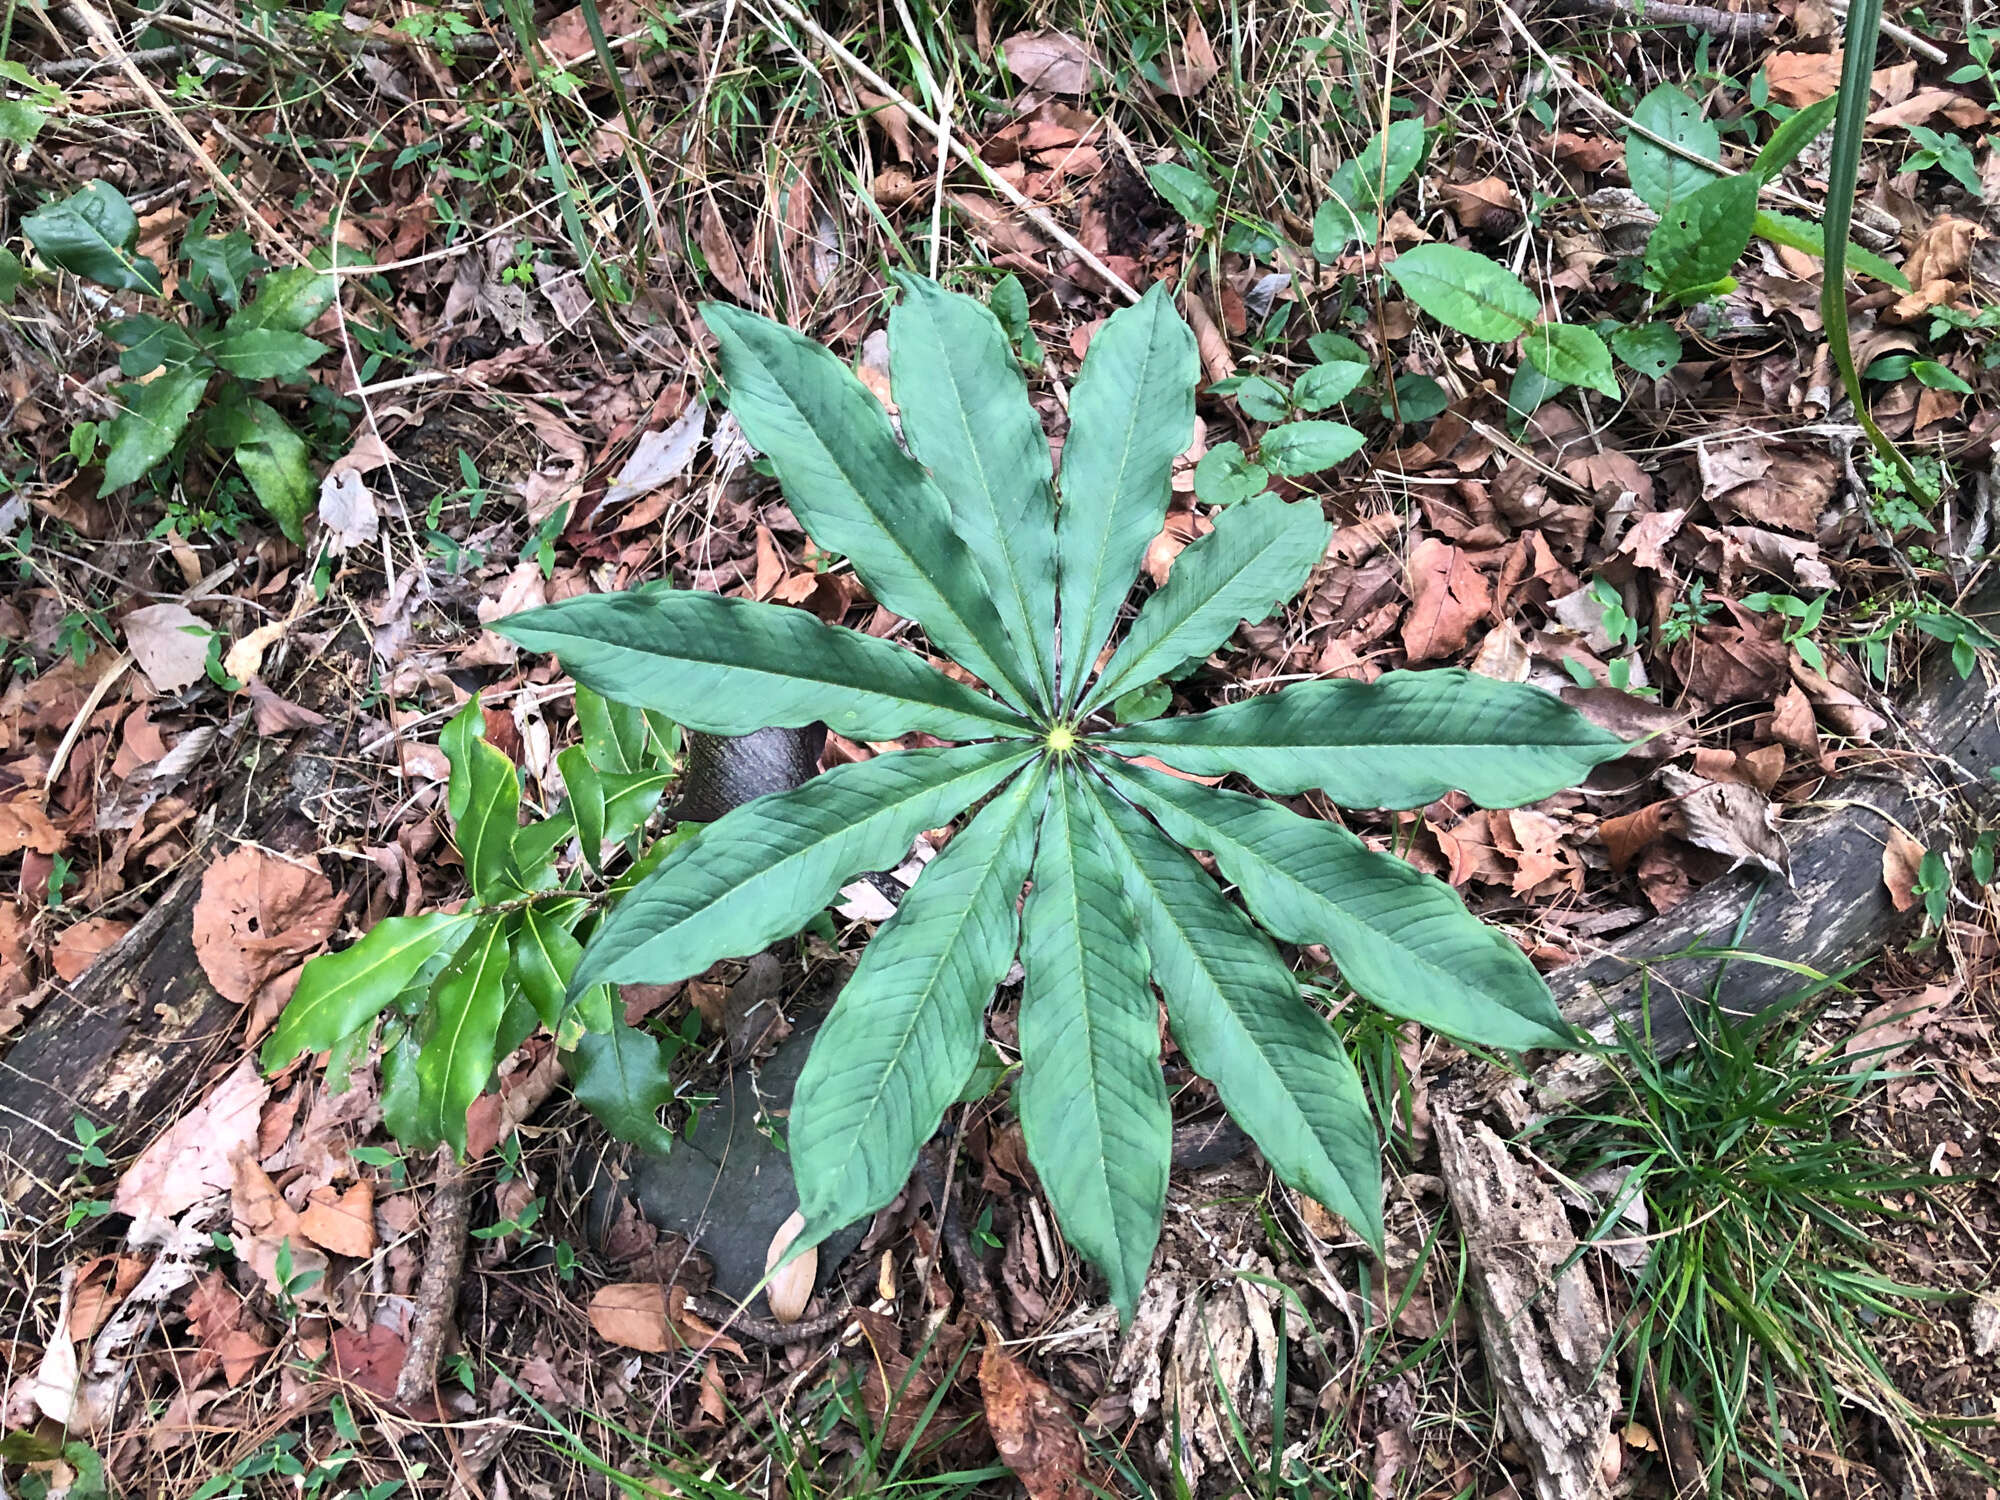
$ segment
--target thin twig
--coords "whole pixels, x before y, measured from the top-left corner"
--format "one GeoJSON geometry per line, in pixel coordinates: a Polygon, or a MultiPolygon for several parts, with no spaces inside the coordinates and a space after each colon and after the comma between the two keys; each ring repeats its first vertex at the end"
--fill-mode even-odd
{"type": "MultiPolygon", "coordinates": [[[[1934,44],[1902,26],[1884,18],[1878,23],[1878,31],[1925,60],[1941,66],[1949,62],[1949,55],[1934,44]]],[[[1831,0],[1831,9],[1845,21],[1849,9],[1848,0],[1831,0]]]]}
{"type": "Polygon", "coordinates": [[[149,79],[140,71],[105,18],[88,0],[70,0],[71,8],[152,109],[156,112],[220,193],[232,203],[265,242],[281,250],[290,261],[302,266],[308,264],[306,257],[264,218],[228,175],[223,173],[149,79]]]}
{"type": "Polygon", "coordinates": [[[906,99],[900,90],[887,82],[789,0],[768,0],[769,4],[829,50],[836,60],[863,79],[876,92],[896,102],[914,123],[948,145],[951,154],[975,171],[993,191],[1005,198],[1040,231],[1068,251],[1131,302],[1138,302],[1140,293],[1017,188],[996,173],[956,135],[906,99]]]}

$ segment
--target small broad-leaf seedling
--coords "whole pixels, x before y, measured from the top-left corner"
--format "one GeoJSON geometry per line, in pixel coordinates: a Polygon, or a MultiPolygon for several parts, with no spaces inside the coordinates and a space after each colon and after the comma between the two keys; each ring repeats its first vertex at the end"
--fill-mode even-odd
{"type": "Polygon", "coordinates": [[[639,858],[641,833],[669,780],[679,730],[659,716],[606,700],[579,684],[574,705],[582,740],[556,757],[567,799],[555,813],[522,826],[520,777],[505,753],[485,740],[485,718],[476,695],[440,737],[450,766],[446,805],[472,894],[460,910],[384,919],[352,947],[310,961],[260,1056],[268,1071],[286,1067],[303,1052],[328,1052],[327,1075],[338,1088],[366,1051],[382,1014],[383,1116],[390,1133],[406,1148],[467,1147],[467,1112],[492,1083],[495,1069],[540,1023],[553,1032],[577,1097],[617,1138],[660,1151],[672,1144],[657,1112],[674,1094],[669,1068],[686,1037],[657,1035],[628,1025],[605,985],[566,991],[592,922],[679,842],[663,837],[639,858]],[[581,855],[565,875],[558,872],[558,855],[573,839],[581,855]],[[629,861],[610,879],[607,855],[629,861]]]}
{"type": "MultiPolygon", "coordinates": [[[[278,410],[252,392],[261,381],[297,382],[329,349],[302,331],[329,308],[338,288],[334,275],[309,265],[268,271],[246,233],[239,230],[222,236],[188,235],[179,248],[187,269],[177,288],[190,316],[175,319],[143,311],[108,325],[106,334],[122,348],[118,367],[132,382],[114,391],[124,408],[106,430],[101,496],[142,481],[187,444],[201,441],[232,458],[262,506],[292,542],[302,542],[304,520],[318,502],[306,442],[278,410]]],[[[165,289],[159,266],[137,252],[138,220],[128,201],[111,184],[97,179],[64,200],[47,204],[22,220],[22,233],[44,262],[110,288],[161,297],[165,289]]]]}
{"type": "Polygon", "coordinates": [[[1164,996],[1175,1041],[1287,1182],[1338,1212],[1372,1245],[1382,1238],[1379,1142],[1358,1076],[1329,1023],[1306,1006],[1278,942],[1325,945],[1347,985],[1389,1012],[1476,1044],[1508,1049],[1570,1046],[1575,1038],[1522,950],[1470,915],[1450,888],[1332,823],[1196,779],[1236,774],[1276,795],[1318,791],[1348,807],[1413,809],[1458,788],[1484,806],[1518,806],[1570,786],[1625,745],[1540,689],[1450,670],[1302,683],[1193,716],[1116,726],[1102,712],[1116,699],[1216,650],[1244,619],[1262,619],[1302,587],[1331,535],[1318,504],[1261,493],[1226,507],[1151,595],[1100,669],[1148,545],[1163,527],[1172,465],[1192,440],[1196,343],[1161,286],[1104,323],[1073,386],[1059,485],[1005,330],[984,305],[905,276],[889,327],[891,384],[906,450],[877,399],[833,353],[780,325],[730,306],[707,306],[732,412],[771,466],[804,530],[990,691],[966,685],[885,641],[774,605],[671,589],[578,597],[498,623],[522,647],[556,653],[580,685],[709,735],[824,722],[847,738],[879,744],[917,733],[954,743],[882,753],[741,806],[656,861],[602,919],[565,975],[571,997],[613,982],[671,982],[799,931],[858,873],[896,865],[917,835],[981,803],[872,939],[808,1057],[787,1125],[807,1245],[889,1203],[980,1061],[986,1007],[1019,953],[1024,971],[1014,1109],[1063,1232],[1108,1278],[1112,1300],[1130,1317],[1160,1230],[1172,1135],[1152,985],[1164,996]],[[1248,915],[1186,851],[1207,850],[1248,915]]]}

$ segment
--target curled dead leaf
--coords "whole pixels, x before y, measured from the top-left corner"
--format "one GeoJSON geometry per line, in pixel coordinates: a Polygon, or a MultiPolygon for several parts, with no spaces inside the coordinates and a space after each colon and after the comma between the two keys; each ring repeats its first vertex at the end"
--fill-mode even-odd
{"type": "MultiPolygon", "coordinates": [[[[803,1252],[773,1273],[766,1286],[766,1294],[774,1320],[785,1325],[796,1322],[803,1313],[812,1295],[817,1273],[817,1248],[803,1252]]],[[[780,1226],[774,1235],[766,1256],[766,1272],[772,1271],[804,1228],[805,1222],[801,1213],[794,1211],[780,1226]]]]}

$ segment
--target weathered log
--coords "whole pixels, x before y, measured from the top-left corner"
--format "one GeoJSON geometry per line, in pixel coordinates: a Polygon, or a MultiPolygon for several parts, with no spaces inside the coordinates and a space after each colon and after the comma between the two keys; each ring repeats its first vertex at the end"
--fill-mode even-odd
{"type": "Polygon", "coordinates": [[[308,854],[318,844],[313,810],[334,781],[338,741],[328,730],[301,735],[273,768],[270,743],[253,741],[212,799],[193,853],[165,893],[119,943],[103,952],[74,984],[50,997],[0,1059],[0,1198],[19,1218],[37,1219],[61,1204],[74,1171],[76,1115],[113,1130],[102,1146],[114,1157],[142,1146],[190,1105],[214,1068],[237,1050],[244,1008],[215,992],[203,972],[193,946],[193,912],[207,864],[245,836],[284,853],[308,854]]]}
{"type": "MultiPolygon", "coordinates": [[[[1568,1018],[1600,1040],[1612,1040],[1620,1025],[1649,1036],[1656,1055],[1671,1056],[1692,1043],[1713,994],[1731,1018],[1752,1019],[1787,1004],[1811,982],[1800,970],[1838,975],[1874,955],[1909,925],[1909,914],[1897,911],[1883,878],[1883,852],[1893,830],[1902,829],[1931,849],[1945,846],[1954,814],[1992,807],[1990,768],[2000,764],[2000,686],[1978,671],[1963,680],[1941,659],[1932,662],[1905,705],[1899,748],[1832,780],[1783,828],[1792,853],[1790,885],[1757,871],[1740,871],[1707,884],[1675,908],[1617,938],[1603,952],[1550,974],[1550,985],[1568,1018]],[[1730,950],[1741,957],[1681,956],[1691,951],[1730,950]]],[[[1532,1079],[1532,1107],[1542,1113],[1587,1094],[1606,1078],[1601,1063],[1574,1053],[1541,1068],[1532,1079]]],[[[2000,593],[1989,589],[1983,601],[1988,618],[2000,604],[2000,593]]]]}
{"type": "Polygon", "coordinates": [[[1490,1379],[1507,1429],[1528,1460],[1539,1500],[1609,1500],[1619,1446],[1612,1424],[1621,1407],[1613,1372],[1611,1320],[1582,1263],[1568,1264],[1577,1246],[1561,1203],[1536,1170],[1519,1159],[1489,1127],[1441,1111],[1433,1118],[1442,1172],[1466,1246],[1471,1291],[1490,1379]]]}

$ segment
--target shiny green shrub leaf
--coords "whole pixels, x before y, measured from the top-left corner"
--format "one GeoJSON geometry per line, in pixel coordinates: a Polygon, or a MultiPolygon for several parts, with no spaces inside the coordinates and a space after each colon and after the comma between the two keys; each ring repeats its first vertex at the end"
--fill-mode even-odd
{"type": "Polygon", "coordinates": [[[483,903],[505,901],[523,894],[512,843],[519,826],[519,782],[515,766],[506,754],[485,740],[485,718],[476,693],[441,733],[440,745],[450,765],[447,802],[460,855],[476,898],[483,903]]]}
{"type": "Polygon", "coordinates": [[[247,398],[218,410],[208,429],[212,440],[229,451],[249,482],[261,506],[279,525],[284,535],[296,544],[303,544],[303,521],[317,510],[317,491],[305,442],[275,409],[260,399],[247,398]]]}
{"type": "Polygon", "coordinates": [[[1475,1044],[1516,1050],[1574,1045],[1574,1039],[1538,972],[1515,944],[1470,914],[1450,887],[1388,854],[1372,851],[1356,835],[1332,823],[1304,818],[1268,801],[1207,787],[1118,762],[1104,761],[1104,771],[1184,846],[1209,850],[1264,929],[1287,942],[1325,944],[1350,987],[1390,1013],[1475,1044]]]}
{"type": "Polygon", "coordinates": [[[414,1065],[418,1087],[417,1130],[421,1139],[450,1143],[462,1156],[466,1148],[467,1111],[487,1086],[496,1065],[498,1038],[508,1001],[507,977],[513,917],[494,914],[483,916],[437,976],[429,997],[431,1023],[414,1065]]]}
{"type": "Polygon", "coordinates": [[[1318,413],[1342,401],[1370,374],[1371,366],[1366,362],[1350,360],[1336,360],[1315,365],[1294,382],[1291,398],[1302,411],[1318,413]]]}
{"type": "Polygon", "coordinates": [[[403,991],[430,959],[461,942],[475,920],[470,913],[432,913],[423,916],[387,918],[348,948],[311,959],[301,972],[297,988],[261,1050],[260,1062],[268,1073],[285,1067],[302,1053],[324,1051],[369,1022],[403,991]]]}
{"type": "Polygon", "coordinates": [[[319,318],[331,305],[338,291],[338,278],[328,272],[308,267],[292,267],[270,273],[259,284],[255,300],[228,319],[225,332],[232,335],[251,330],[271,330],[297,334],[319,318]]]}
{"type": "Polygon", "coordinates": [[[119,386],[116,392],[126,405],[110,425],[100,497],[140,481],[167,460],[186,429],[212,375],[205,369],[168,370],[146,384],[119,386]]]}
{"type": "Polygon", "coordinates": [[[273,328],[248,328],[228,331],[213,348],[213,359],[222,370],[245,380],[277,379],[294,380],[302,377],[312,364],[329,352],[327,345],[302,334],[273,328]]]}
{"type": "Polygon", "coordinates": [[[673,1146],[673,1135],[659,1122],[658,1110],[673,1099],[676,1090],[670,1069],[673,1053],[667,1041],[615,1017],[608,1031],[584,1033],[563,1060],[575,1096],[615,1138],[661,1156],[673,1146]]]}
{"type": "Polygon", "coordinates": [[[47,204],[21,219],[21,233],[45,262],[116,290],[135,290],[159,295],[163,289],[158,267],[149,259],[135,253],[138,230],[137,216],[123,195],[108,182],[96,178],[65,199],[47,204]]]}

